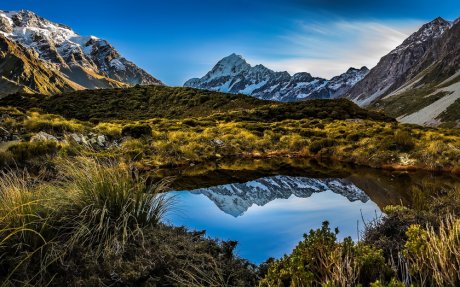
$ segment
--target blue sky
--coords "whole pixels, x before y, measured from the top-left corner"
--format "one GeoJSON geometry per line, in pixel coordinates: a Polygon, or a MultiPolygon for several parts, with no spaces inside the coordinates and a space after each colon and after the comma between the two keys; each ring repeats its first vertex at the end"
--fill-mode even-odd
{"type": "Polygon", "coordinates": [[[431,1],[423,0],[414,1],[400,0],[341,0],[235,0],[231,1],[213,0],[14,0],[1,0],[0,9],[9,10],[29,9],[50,20],[71,26],[77,33],[84,35],[94,35],[109,41],[126,57],[169,85],[182,85],[184,81],[192,77],[201,76],[221,58],[234,52],[242,55],[252,64],[261,63],[275,70],[286,70],[292,73],[302,71],[328,78],[343,72],[350,66],[359,67],[365,65],[372,68],[384,54],[390,51],[422,24],[439,16],[451,21],[460,16],[460,3],[456,0],[431,1]]]}

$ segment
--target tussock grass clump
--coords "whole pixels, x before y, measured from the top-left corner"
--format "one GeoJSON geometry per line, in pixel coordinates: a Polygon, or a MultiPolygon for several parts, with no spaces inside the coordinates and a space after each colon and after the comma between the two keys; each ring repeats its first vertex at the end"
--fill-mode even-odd
{"type": "Polygon", "coordinates": [[[147,185],[147,179],[139,175],[137,171],[116,162],[102,163],[92,159],[83,158],[79,161],[66,161],[62,165],[62,174],[68,178],[64,187],[72,202],[67,208],[66,213],[71,215],[72,231],[72,244],[81,244],[91,246],[97,246],[101,249],[112,250],[123,247],[129,239],[140,236],[142,237],[142,229],[156,226],[171,205],[172,199],[161,194],[165,190],[167,185],[165,181],[155,185],[147,185]]]}
{"type": "Polygon", "coordinates": [[[43,131],[48,133],[60,135],[66,132],[81,132],[87,128],[87,124],[86,126],[76,120],[68,120],[58,115],[44,114],[36,112],[29,112],[28,115],[28,119],[25,120],[23,124],[26,129],[31,132],[38,132],[43,131]]]}
{"type": "Polygon", "coordinates": [[[26,173],[0,173],[0,249],[2,253],[0,264],[0,280],[6,285],[45,285],[55,275],[51,274],[60,270],[65,276],[65,263],[75,250],[84,250],[92,255],[93,260],[122,252],[128,241],[132,240],[142,244],[143,232],[156,226],[171,204],[172,199],[160,194],[166,188],[166,182],[154,185],[148,184],[147,180],[130,167],[116,162],[101,162],[91,158],[79,158],[75,161],[64,160],[56,165],[63,175],[51,183],[41,182],[39,178],[35,180],[26,173]]]}

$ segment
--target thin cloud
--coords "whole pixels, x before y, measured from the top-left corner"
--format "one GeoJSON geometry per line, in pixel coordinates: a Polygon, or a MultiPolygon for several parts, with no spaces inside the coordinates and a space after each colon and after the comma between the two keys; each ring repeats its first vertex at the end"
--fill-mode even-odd
{"type": "Polygon", "coordinates": [[[370,68],[376,65],[381,57],[388,53],[404,41],[410,34],[414,32],[422,25],[423,21],[411,20],[390,23],[373,21],[348,21],[340,20],[328,23],[298,23],[298,28],[295,32],[291,32],[280,36],[281,45],[276,46],[278,56],[281,49],[284,57],[270,58],[250,58],[251,63],[261,63],[275,70],[282,71],[286,70],[291,73],[306,71],[316,76],[330,78],[341,73],[352,67],[366,66],[370,68]]]}

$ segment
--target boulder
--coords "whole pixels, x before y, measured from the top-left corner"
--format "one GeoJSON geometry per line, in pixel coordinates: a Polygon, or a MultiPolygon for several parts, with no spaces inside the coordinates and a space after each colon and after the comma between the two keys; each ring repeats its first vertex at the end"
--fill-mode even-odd
{"type": "Polygon", "coordinates": [[[51,141],[58,142],[58,139],[52,135],[49,134],[45,132],[42,131],[38,133],[31,137],[30,142],[48,141],[51,141]]]}

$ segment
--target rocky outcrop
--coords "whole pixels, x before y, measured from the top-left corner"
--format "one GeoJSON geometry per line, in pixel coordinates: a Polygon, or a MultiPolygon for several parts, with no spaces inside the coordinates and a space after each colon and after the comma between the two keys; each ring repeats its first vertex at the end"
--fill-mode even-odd
{"type": "Polygon", "coordinates": [[[38,133],[31,137],[30,142],[34,142],[49,141],[58,142],[58,139],[52,135],[49,134],[45,132],[42,131],[38,133]]]}

